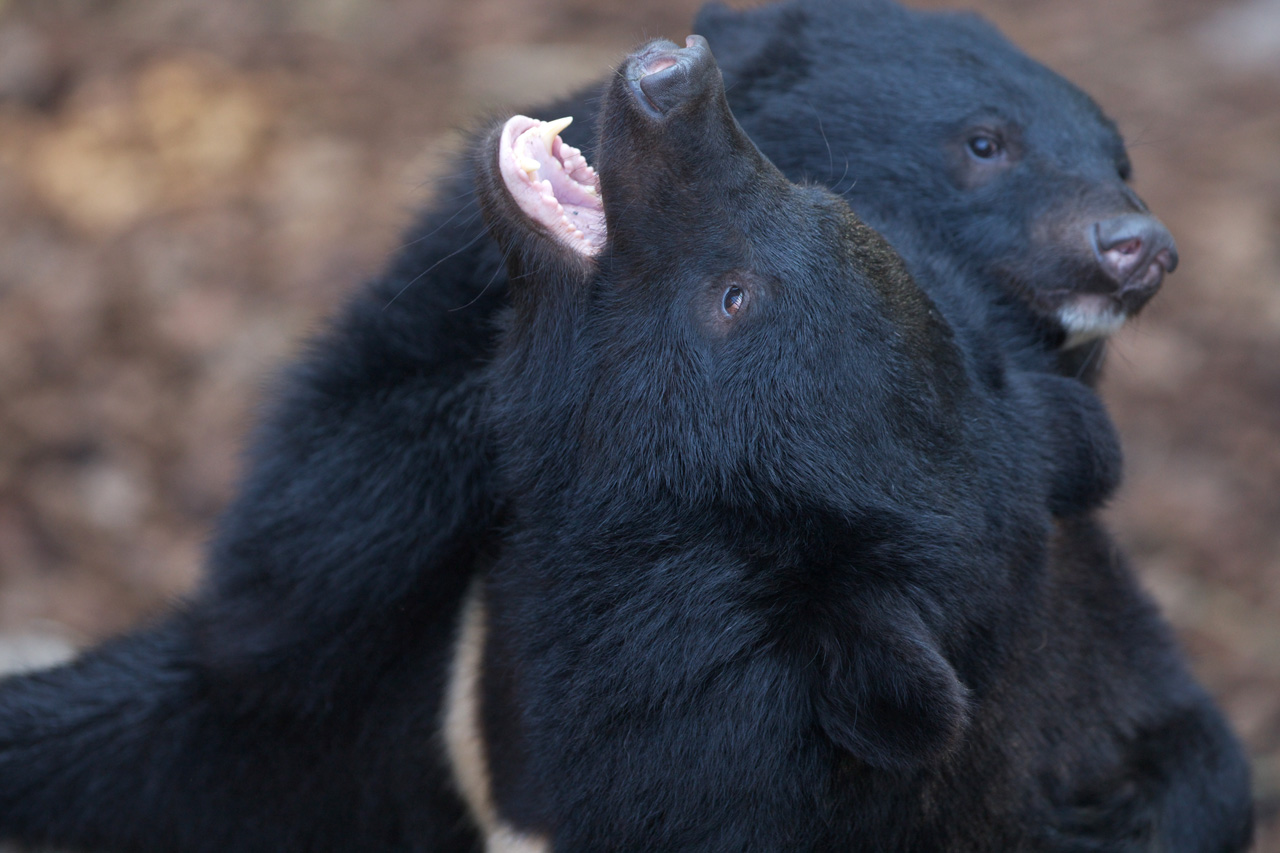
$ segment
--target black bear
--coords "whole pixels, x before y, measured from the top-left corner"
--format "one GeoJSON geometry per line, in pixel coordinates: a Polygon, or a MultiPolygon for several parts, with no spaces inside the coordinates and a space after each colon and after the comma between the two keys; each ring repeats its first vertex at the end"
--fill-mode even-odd
{"type": "Polygon", "coordinates": [[[829,191],[787,182],[735,123],[706,40],[691,35],[684,48],[658,41],[622,64],[605,95],[595,176],[575,149],[553,138],[560,126],[517,116],[488,138],[478,172],[482,207],[507,261],[513,307],[494,365],[494,416],[511,517],[505,545],[468,605],[450,696],[447,728],[453,765],[492,850],[1057,850],[1169,849],[1145,827],[1097,813],[1131,791],[1103,789],[1100,802],[1078,800],[1117,769],[1117,734],[1168,717],[1167,697],[1087,670],[1093,657],[1163,668],[1177,664],[1159,644],[1112,648],[1127,633],[1062,635],[1061,611],[1094,604],[1065,590],[1044,594],[1055,460],[1080,451],[1054,420],[1093,426],[1106,445],[1107,420],[1078,382],[1009,368],[971,347],[987,337],[950,326],[885,242],[829,191]],[[1066,710],[1084,693],[1099,707],[1066,710]]]}
{"type": "MultiPolygon", "coordinates": [[[[505,299],[502,257],[474,215],[467,183],[442,195],[466,197],[428,212],[414,241],[285,378],[254,444],[244,485],[218,527],[205,586],[187,607],[158,625],[98,649],[68,667],[10,681],[0,690],[0,835],[107,849],[180,850],[470,849],[475,840],[448,778],[436,732],[456,624],[467,585],[501,550],[502,505],[484,420],[485,366],[492,356],[494,318],[505,299]]],[[[747,130],[788,174],[832,183],[898,248],[953,325],[989,329],[986,343],[1026,369],[1092,371],[1091,345],[1059,348],[1080,331],[1063,327],[1053,302],[1078,290],[1128,292],[1119,310],[1135,308],[1174,261],[1172,244],[1150,218],[1137,221],[1143,236],[1097,251],[1101,224],[1143,211],[1123,182],[1127,168],[1118,134],[1084,95],[1017,52],[994,31],[972,17],[909,12],[891,4],[797,0],[748,13],[709,8],[698,23],[727,59],[731,102],[747,130]],[[802,121],[789,112],[804,97],[818,101],[802,121]],[[912,144],[886,144],[886,126],[912,144]],[[1060,293],[1033,299],[1037,283],[1060,293]]],[[[1233,836],[1242,791],[1240,757],[1221,721],[1169,650],[1168,639],[1096,526],[1085,515],[1059,523],[1048,588],[1090,589],[1108,607],[1071,623],[1073,641],[1128,621],[1110,642],[1130,646],[1131,658],[1103,642],[1090,653],[1112,683],[1133,674],[1134,708],[1158,701],[1179,710],[1156,725],[1124,728],[1124,758],[1090,764],[1088,751],[1062,765],[1089,769],[1092,787],[1082,793],[1075,770],[1056,776],[1062,799],[1094,797],[1115,812],[1096,824],[1110,832],[1127,821],[1147,832],[1197,831],[1202,847],[1233,836]],[[1203,790],[1218,798],[1208,820],[1195,807],[1203,790]]],[[[1109,463],[1059,485],[1052,502],[1061,516],[1090,505],[1107,492],[1109,463]]],[[[583,144],[592,138],[594,92],[561,109],[580,118],[565,134],[583,144]]],[[[1076,713],[1071,701],[1040,709],[1076,713]]],[[[1079,690],[1094,677],[1081,668],[1079,690]]]]}
{"type": "Polygon", "coordinates": [[[1045,349],[1057,351],[1062,372],[1092,379],[1101,364],[1102,342],[1147,302],[1179,260],[1172,236],[1127,185],[1132,170],[1121,136],[1092,99],[1048,69],[1012,48],[992,26],[975,15],[912,12],[886,0],[802,0],[738,12],[714,2],[700,12],[694,30],[706,34],[721,60],[731,103],[748,133],[785,173],[828,182],[915,264],[927,253],[941,254],[961,272],[940,278],[960,283],[970,300],[984,291],[988,307],[1011,302],[1020,309],[999,319],[1014,326],[1029,324],[1045,349]]]}

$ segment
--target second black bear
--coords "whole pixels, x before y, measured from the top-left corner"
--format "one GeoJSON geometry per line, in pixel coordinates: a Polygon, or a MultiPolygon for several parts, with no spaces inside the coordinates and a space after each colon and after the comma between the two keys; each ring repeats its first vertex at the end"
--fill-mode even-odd
{"type": "Polygon", "coordinates": [[[1128,185],[1133,170],[1117,127],[1088,95],[1011,46],[992,25],[973,14],[908,11],[890,0],[800,0],[736,12],[715,1],[699,12],[694,31],[705,34],[720,58],[732,106],[749,134],[786,175],[828,182],[914,265],[942,255],[953,269],[937,279],[944,288],[959,283],[958,299],[983,297],[985,311],[1011,333],[1029,331],[1058,356],[1061,372],[1092,379],[1100,368],[1104,341],[1151,298],[1179,260],[1173,237],[1128,185]],[[990,312],[1000,302],[1017,309],[998,317],[990,312]]]}

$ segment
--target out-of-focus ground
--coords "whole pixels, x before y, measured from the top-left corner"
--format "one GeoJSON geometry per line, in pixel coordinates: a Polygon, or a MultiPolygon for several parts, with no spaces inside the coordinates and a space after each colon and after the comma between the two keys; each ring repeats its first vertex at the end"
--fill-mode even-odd
{"type": "MultiPolygon", "coordinates": [[[[38,660],[44,635],[83,644],[126,628],[190,590],[201,572],[202,543],[235,485],[240,448],[269,378],[348,291],[376,272],[457,148],[457,131],[478,116],[544,101],[602,75],[629,47],[651,36],[685,35],[697,0],[0,0],[0,635],[23,638],[2,647],[38,660]]],[[[1127,444],[1127,481],[1110,515],[1119,538],[1178,629],[1199,675],[1224,705],[1255,758],[1262,831],[1258,850],[1280,852],[1280,0],[983,0],[973,3],[1027,51],[1083,86],[1115,117],[1130,141],[1139,190],[1180,241],[1182,264],[1163,292],[1114,346],[1104,391],[1127,444]]]]}

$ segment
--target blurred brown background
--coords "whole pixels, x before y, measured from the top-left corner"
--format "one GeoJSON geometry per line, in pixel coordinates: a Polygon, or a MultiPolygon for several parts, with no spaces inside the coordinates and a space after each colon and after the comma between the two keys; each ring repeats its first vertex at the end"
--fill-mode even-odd
{"type": "MultiPolygon", "coordinates": [[[[41,636],[83,644],[123,629],[190,589],[200,573],[203,540],[235,485],[238,453],[264,383],[345,293],[377,270],[457,149],[458,131],[477,115],[546,100],[600,76],[631,46],[651,36],[684,36],[698,0],[0,0],[0,632],[10,647],[41,651],[41,636]]],[[[1179,240],[1183,264],[1154,303],[1114,346],[1104,391],[1127,444],[1127,482],[1110,515],[1121,540],[1181,634],[1201,678],[1221,700],[1255,756],[1264,852],[1280,849],[1280,0],[982,0],[972,3],[1026,50],[1084,87],[1118,120],[1131,144],[1137,187],[1179,240]]]]}

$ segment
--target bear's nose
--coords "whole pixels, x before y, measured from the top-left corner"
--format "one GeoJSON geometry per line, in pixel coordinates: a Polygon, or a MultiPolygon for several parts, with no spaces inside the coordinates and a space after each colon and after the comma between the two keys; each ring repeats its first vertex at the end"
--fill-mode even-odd
{"type": "Polygon", "coordinates": [[[1098,262],[1104,273],[1117,285],[1117,296],[1123,301],[1145,302],[1159,287],[1165,274],[1173,271],[1179,262],[1175,241],[1166,227],[1156,217],[1143,213],[1130,213],[1094,223],[1090,228],[1090,237],[1098,262]]]}
{"type": "Polygon", "coordinates": [[[686,47],[680,48],[669,42],[656,42],[631,58],[627,73],[634,87],[638,87],[644,106],[661,116],[682,104],[696,98],[718,79],[718,69],[705,39],[697,34],[686,38],[686,47]]]}

